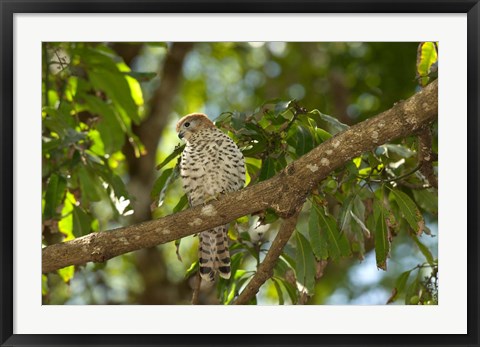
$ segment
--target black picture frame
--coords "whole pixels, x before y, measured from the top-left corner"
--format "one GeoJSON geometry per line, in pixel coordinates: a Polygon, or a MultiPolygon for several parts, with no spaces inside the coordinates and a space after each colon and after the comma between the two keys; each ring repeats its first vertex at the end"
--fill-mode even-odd
{"type": "Polygon", "coordinates": [[[0,234],[1,254],[1,309],[0,340],[1,346],[85,346],[90,345],[109,346],[155,346],[181,345],[185,346],[208,345],[224,345],[227,340],[229,345],[242,346],[290,345],[294,346],[309,345],[334,346],[383,345],[404,345],[479,346],[479,255],[480,246],[478,234],[479,158],[479,60],[479,27],[480,5],[478,0],[391,0],[298,0],[269,1],[265,0],[203,1],[182,0],[158,1],[153,0],[93,1],[88,0],[82,1],[53,0],[27,1],[0,0],[1,22],[1,76],[0,80],[1,124],[0,190],[2,198],[0,212],[1,230],[0,234]],[[464,335],[271,335],[251,335],[241,334],[242,322],[238,323],[239,333],[233,338],[224,339],[209,335],[81,335],[21,335],[13,333],[13,200],[13,184],[15,177],[13,170],[14,149],[13,142],[13,19],[14,13],[156,13],[164,13],[393,13],[468,13],[468,75],[467,79],[468,91],[468,203],[467,207],[468,217],[468,333],[464,335]]]}

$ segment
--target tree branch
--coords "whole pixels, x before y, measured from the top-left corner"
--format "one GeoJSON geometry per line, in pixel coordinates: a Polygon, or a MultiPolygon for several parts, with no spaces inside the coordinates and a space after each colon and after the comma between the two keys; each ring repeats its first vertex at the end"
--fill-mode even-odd
{"type": "Polygon", "coordinates": [[[273,274],[273,269],[286,244],[290,238],[295,228],[301,208],[299,208],[292,216],[284,220],[283,221],[279,231],[272,244],[263,262],[259,265],[255,274],[251,280],[233,304],[237,305],[246,304],[256,295],[259,289],[273,274]]]}
{"type": "Polygon", "coordinates": [[[199,296],[201,284],[202,279],[201,278],[200,273],[198,270],[195,276],[195,282],[193,290],[192,299],[192,305],[198,305],[199,301],[199,296]]]}
{"type": "Polygon", "coordinates": [[[272,208],[284,219],[292,216],[303,203],[311,190],[334,170],[342,166],[351,159],[384,143],[416,133],[437,117],[438,100],[437,81],[435,81],[409,99],[395,105],[390,109],[376,116],[354,126],[326,141],[286,167],[283,171],[270,179],[225,196],[207,206],[199,206],[159,219],[112,230],[94,233],[69,241],[45,247],[42,251],[42,272],[50,272],[69,265],[79,265],[90,261],[103,262],[113,257],[136,250],[154,246],[171,241],[221,225],[226,224],[242,216],[272,208]]]}
{"type": "Polygon", "coordinates": [[[418,136],[418,158],[421,166],[420,170],[426,178],[430,186],[434,187],[438,190],[438,182],[432,164],[434,160],[434,155],[432,151],[432,138],[431,133],[429,127],[427,127],[421,131],[418,136]]]}

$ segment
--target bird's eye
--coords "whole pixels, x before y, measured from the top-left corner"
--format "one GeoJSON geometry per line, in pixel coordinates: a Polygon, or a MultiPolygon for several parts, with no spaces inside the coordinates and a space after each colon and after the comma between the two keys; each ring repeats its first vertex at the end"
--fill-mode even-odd
{"type": "Polygon", "coordinates": [[[187,122],[185,123],[184,124],[184,125],[186,128],[190,126],[190,124],[191,123],[187,122]]]}

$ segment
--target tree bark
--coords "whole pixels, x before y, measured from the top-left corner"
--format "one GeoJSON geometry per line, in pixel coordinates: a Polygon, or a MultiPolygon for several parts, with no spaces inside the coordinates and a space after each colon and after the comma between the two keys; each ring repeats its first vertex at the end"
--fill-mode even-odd
{"type": "Polygon", "coordinates": [[[70,241],[45,247],[42,252],[42,272],[46,273],[70,265],[79,265],[90,261],[103,262],[111,258],[128,252],[161,244],[228,223],[242,216],[272,208],[284,219],[292,216],[304,202],[311,190],[334,170],[342,166],[354,157],[392,140],[414,134],[422,130],[437,118],[438,98],[438,82],[434,81],[424,89],[405,101],[398,103],[388,110],[376,116],[354,126],[328,140],[289,165],[282,171],[270,179],[225,196],[205,206],[199,206],[159,219],[112,230],[90,234],[70,241]]]}

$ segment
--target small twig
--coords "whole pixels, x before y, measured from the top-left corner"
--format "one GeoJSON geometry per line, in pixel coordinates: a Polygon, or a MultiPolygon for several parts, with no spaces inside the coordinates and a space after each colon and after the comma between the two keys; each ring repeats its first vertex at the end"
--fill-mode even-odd
{"type": "MultiPolygon", "coordinates": [[[[379,180],[375,179],[369,179],[370,182],[379,183],[385,183],[399,181],[413,174],[419,170],[420,170],[422,165],[421,164],[417,166],[414,169],[409,172],[397,177],[382,179],[379,180]]],[[[363,179],[368,179],[368,177],[366,178],[364,178],[357,176],[358,178],[363,179]]]]}
{"type": "Polygon", "coordinates": [[[63,71],[69,65],[65,62],[65,58],[60,56],[58,53],[58,49],[55,49],[54,53],[58,60],[58,65],[60,65],[60,71],[63,71]],[[65,63],[65,67],[64,65],[65,63]]]}
{"type": "Polygon", "coordinates": [[[301,205],[294,215],[286,219],[284,219],[279,231],[272,244],[264,260],[258,267],[257,271],[248,284],[233,304],[238,305],[247,303],[257,294],[259,289],[273,274],[273,269],[284,247],[290,238],[295,228],[301,208],[301,205]]]}
{"type": "Polygon", "coordinates": [[[428,263],[424,263],[422,264],[418,264],[409,270],[409,271],[413,271],[417,269],[427,268],[431,268],[434,269],[438,267],[438,265],[433,265],[428,263]]]}
{"type": "Polygon", "coordinates": [[[288,131],[296,120],[297,120],[298,116],[302,114],[306,114],[308,111],[307,109],[300,106],[298,104],[296,101],[294,101],[292,102],[294,111],[293,113],[293,117],[286,127],[283,131],[283,132],[287,133],[288,131]]]}
{"type": "Polygon", "coordinates": [[[409,182],[401,180],[397,182],[400,185],[413,190],[419,190],[431,188],[431,185],[427,184],[413,184],[409,182]]]}
{"type": "Polygon", "coordinates": [[[197,272],[195,282],[195,284],[192,297],[192,305],[198,305],[199,303],[199,294],[200,290],[201,280],[200,272],[198,270],[197,272]]]}
{"type": "Polygon", "coordinates": [[[421,165],[420,170],[426,178],[430,185],[438,189],[438,181],[433,168],[432,163],[434,159],[432,151],[432,136],[429,128],[427,127],[421,131],[418,136],[418,159],[421,165]]]}

